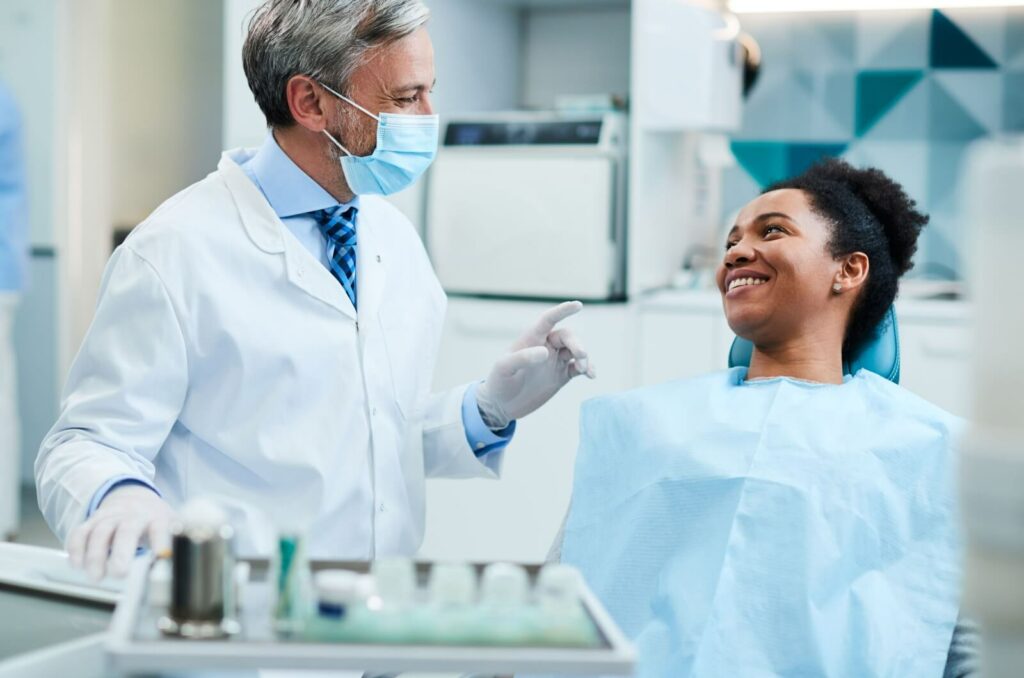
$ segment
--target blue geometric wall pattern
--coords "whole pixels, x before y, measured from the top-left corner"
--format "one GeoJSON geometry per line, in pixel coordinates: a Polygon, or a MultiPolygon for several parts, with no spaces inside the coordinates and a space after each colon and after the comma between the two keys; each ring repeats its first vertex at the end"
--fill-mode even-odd
{"type": "Polygon", "coordinates": [[[924,71],[914,70],[902,70],[898,71],[864,71],[857,74],[856,88],[856,134],[861,137],[877,122],[896,105],[899,99],[924,77],[924,71]]]}
{"type": "Polygon", "coordinates": [[[743,126],[734,134],[731,147],[738,164],[726,174],[723,210],[728,215],[751,199],[751,180],[760,188],[798,172],[823,155],[847,156],[853,161],[878,167],[903,183],[922,209],[931,214],[933,227],[924,230],[915,274],[959,275],[962,254],[958,245],[966,240],[956,217],[956,187],[964,152],[971,141],[992,134],[1024,131],[1024,7],[982,10],[777,14],[743,15],[742,26],[759,40],[763,53],[763,75],[745,105],[743,126]]]}
{"type": "Polygon", "coordinates": [[[826,157],[833,157],[841,155],[847,147],[847,143],[815,143],[758,141],[732,141],[731,146],[732,152],[741,166],[763,187],[780,180],[799,174],[816,162],[826,157]]]}
{"type": "MultiPolygon", "coordinates": [[[[934,79],[929,83],[931,88],[930,95],[931,97],[928,122],[929,140],[944,141],[958,140],[967,142],[986,135],[987,131],[984,126],[971,115],[960,102],[955,99],[940,82],[934,79]]],[[[993,100],[993,104],[998,106],[998,100],[993,100]]]]}
{"type": "Polygon", "coordinates": [[[941,11],[933,10],[932,17],[930,51],[930,63],[933,68],[996,68],[997,64],[973,39],[941,11]]]}
{"type": "Polygon", "coordinates": [[[1024,132],[1024,72],[1014,72],[1006,75],[1005,79],[1003,129],[1010,132],[1024,132]]]}

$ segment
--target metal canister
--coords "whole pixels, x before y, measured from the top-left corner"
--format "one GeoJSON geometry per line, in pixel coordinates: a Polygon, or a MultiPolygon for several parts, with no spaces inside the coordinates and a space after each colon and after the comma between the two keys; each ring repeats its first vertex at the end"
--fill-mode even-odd
{"type": "Polygon", "coordinates": [[[182,512],[182,520],[172,528],[171,580],[170,597],[167,614],[159,620],[159,627],[165,634],[191,638],[219,638],[236,633],[238,629],[234,583],[233,530],[223,518],[223,513],[206,508],[190,511],[187,506],[182,512]]]}

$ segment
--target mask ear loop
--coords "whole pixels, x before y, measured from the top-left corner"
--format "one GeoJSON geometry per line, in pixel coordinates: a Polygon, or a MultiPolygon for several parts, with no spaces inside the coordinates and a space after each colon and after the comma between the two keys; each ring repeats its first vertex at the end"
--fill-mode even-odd
{"type": "Polygon", "coordinates": [[[351,99],[339,93],[321,82],[317,81],[323,88],[338,98],[348,103],[378,122],[380,122],[380,117],[374,114],[351,99]]]}
{"type": "Polygon", "coordinates": [[[321,131],[329,138],[329,139],[333,144],[347,155],[353,158],[353,154],[349,151],[336,139],[325,129],[321,131]]]}
{"type": "MultiPolygon", "coordinates": [[[[380,118],[363,107],[351,99],[343,95],[317,80],[316,82],[328,92],[356,108],[376,121],[380,124],[380,118]]],[[[347,149],[325,129],[323,132],[331,141],[336,146],[350,157],[355,156],[347,149]]]]}

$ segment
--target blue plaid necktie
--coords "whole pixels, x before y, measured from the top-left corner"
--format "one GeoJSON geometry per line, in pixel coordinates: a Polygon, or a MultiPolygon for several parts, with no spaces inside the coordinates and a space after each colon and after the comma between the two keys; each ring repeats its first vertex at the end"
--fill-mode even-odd
{"type": "Polygon", "coordinates": [[[316,211],[312,214],[329,245],[329,260],[331,272],[342,284],[354,307],[356,307],[356,249],[357,241],[355,225],[357,211],[355,207],[346,207],[339,205],[334,208],[316,211]]]}

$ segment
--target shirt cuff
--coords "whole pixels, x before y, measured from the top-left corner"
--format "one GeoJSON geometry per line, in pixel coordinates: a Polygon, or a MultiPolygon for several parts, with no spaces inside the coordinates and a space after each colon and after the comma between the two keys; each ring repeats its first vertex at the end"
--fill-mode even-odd
{"type": "Polygon", "coordinates": [[[517,423],[513,421],[505,428],[496,432],[491,430],[484,421],[479,410],[476,394],[478,383],[473,383],[466,389],[462,405],[462,418],[468,443],[476,456],[481,457],[493,451],[503,449],[512,439],[517,423]]]}
{"type": "Polygon", "coordinates": [[[128,485],[140,485],[149,488],[159,496],[162,497],[159,491],[151,484],[146,481],[133,476],[123,475],[125,476],[115,476],[103,484],[94,494],[87,510],[86,519],[92,516],[101,503],[111,491],[121,486],[128,485]]]}

